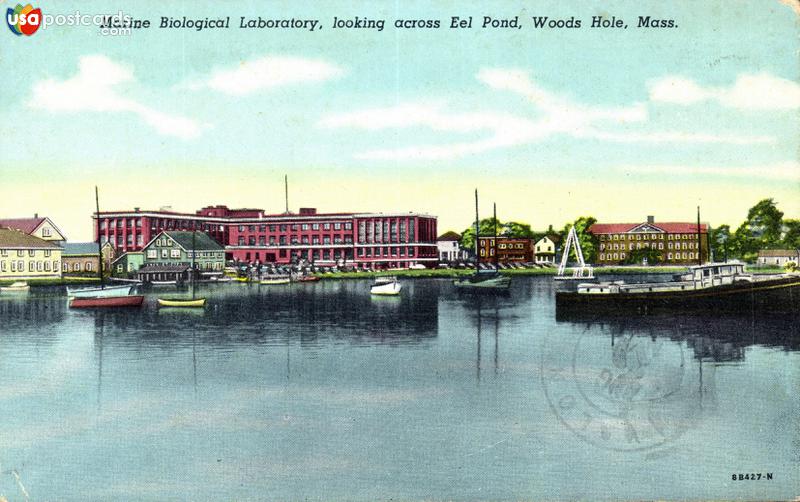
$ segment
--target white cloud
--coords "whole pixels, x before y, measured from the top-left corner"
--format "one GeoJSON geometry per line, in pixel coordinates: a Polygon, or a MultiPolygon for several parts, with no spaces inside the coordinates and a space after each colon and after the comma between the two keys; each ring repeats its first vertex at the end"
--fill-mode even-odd
{"type": "Polygon", "coordinates": [[[78,73],[69,79],[61,80],[50,79],[38,82],[33,87],[33,94],[27,106],[54,112],[75,112],[86,111],[97,112],[130,113],[137,115],[160,134],[188,139],[198,136],[206,126],[188,118],[163,112],[125,96],[114,87],[135,82],[132,70],[127,66],[115,62],[103,55],[89,55],[80,58],[78,73]]]}
{"type": "Polygon", "coordinates": [[[564,135],[576,138],[626,143],[709,143],[752,144],[774,142],[772,137],[705,133],[613,131],[614,126],[647,123],[648,115],[646,104],[640,103],[617,107],[587,105],[547,90],[531,79],[528,72],[514,69],[482,69],[475,78],[492,89],[512,92],[525,98],[532,106],[533,118],[489,111],[473,112],[460,112],[449,109],[445,102],[403,103],[392,106],[358,110],[324,117],[318,124],[324,128],[349,128],[373,131],[379,130],[424,127],[434,131],[465,134],[485,131],[486,136],[477,140],[439,144],[414,145],[390,149],[377,149],[355,154],[357,158],[377,160],[419,160],[450,159],[491,150],[538,142],[554,135],[564,135]]]}
{"type": "Polygon", "coordinates": [[[652,81],[649,85],[651,101],[688,105],[709,101],[715,101],[723,106],[743,110],[792,110],[800,108],[800,84],[766,73],[739,75],[731,86],[725,87],[702,86],[694,81],[683,76],[668,76],[652,81]]]}
{"type": "Polygon", "coordinates": [[[668,165],[622,166],[616,169],[626,173],[666,175],[712,175],[716,177],[727,177],[751,179],[766,179],[779,181],[800,182],[800,163],[792,161],[748,166],[702,166],[668,165]]]}
{"type": "Polygon", "coordinates": [[[322,82],[344,75],[344,69],[323,60],[280,56],[266,56],[258,59],[242,62],[234,68],[216,70],[206,79],[188,84],[189,89],[210,88],[223,93],[233,95],[246,95],[257,91],[295,84],[311,82],[322,82]]]}

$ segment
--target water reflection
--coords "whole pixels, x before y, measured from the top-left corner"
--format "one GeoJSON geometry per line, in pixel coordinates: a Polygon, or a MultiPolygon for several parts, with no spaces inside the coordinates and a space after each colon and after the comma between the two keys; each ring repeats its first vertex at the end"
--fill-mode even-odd
{"type": "Polygon", "coordinates": [[[800,339],[796,317],[790,315],[759,315],[749,314],[735,315],[695,314],[683,313],[676,315],[661,314],[655,315],[615,315],[605,316],[589,313],[562,312],[558,311],[556,318],[559,323],[571,323],[599,333],[609,333],[613,345],[614,338],[634,333],[648,336],[653,339],[662,338],[684,343],[691,348],[695,359],[718,362],[742,361],[745,356],[745,348],[754,345],[777,348],[789,351],[796,351],[800,349],[800,339]]]}
{"type": "Polygon", "coordinates": [[[436,337],[438,322],[438,285],[434,283],[422,285],[407,285],[401,297],[376,299],[369,295],[369,283],[364,281],[344,281],[338,283],[275,287],[229,285],[215,288],[205,309],[155,308],[155,296],[148,296],[145,307],[139,310],[120,310],[70,311],[69,315],[104,327],[106,345],[127,345],[160,346],[166,349],[198,343],[223,347],[239,344],[281,345],[297,342],[302,346],[316,346],[325,341],[360,345],[381,344],[412,344],[436,337]]]}

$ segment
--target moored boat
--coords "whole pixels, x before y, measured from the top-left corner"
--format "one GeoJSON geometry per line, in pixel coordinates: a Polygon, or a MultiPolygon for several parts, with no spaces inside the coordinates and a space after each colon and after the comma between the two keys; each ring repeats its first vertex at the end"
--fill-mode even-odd
{"type": "Polygon", "coordinates": [[[316,276],[309,275],[305,275],[300,277],[297,279],[297,282],[315,282],[320,281],[320,277],[316,276]]]}
{"type": "Polygon", "coordinates": [[[104,297],[73,297],[69,299],[69,308],[97,308],[120,307],[138,307],[142,305],[144,299],[144,295],[128,295],[124,296],[104,297]]]}
{"type": "Polygon", "coordinates": [[[259,284],[264,285],[285,285],[291,283],[291,278],[287,276],[273,276],[271,277],[266,277],[259,280],[259,284]]]}
{"type": "Polygon", "coordinates": [[[377,277],[375,283],[370,288],[370,293],[373,295],[379,295],[390,296],[399,295],[402,289],[402,285],[398,281],[396,277],[392,276],[385,276],[381,277],[377,277]]]}
{"type": "Polygon", "coordinates": [[[13,293],[26,293],[30,291],[30,287],[26,282],[22,281],[18,281],[13,283],[8,286],[0,287],[0,292],[13,293]]]}
{"type": "Polygon", "coordinates": [[[620,281],[579,284],[576,291],[561,291],[556,293],[556,309],[603,309],[620,310],[631,309],[642,312],[659,309],[695,309],[712,311],[723,310],[793,311],[800,308],[800,273],[787,273],[760,275],[746,273],[743,264],[736,262],[727,262],[691,266],[685,274],[675,276],[672,281],[649,283],[627,283],[620,281]]]}
{"type": "MultiPolygon", "coordinates": [[[[475,253],[476,261],[475,266],[476,270],[474,274],[454,281],[455,287],[462,291],[466,291],[485,292],[489,293],[493,292],[502,293],[508,291],[512,277],[498,273],[499,264],[495,255],[495,269],[480,269],[479,250],[478,244],[480,233],[480,223],[478,209],[478,193],[476,188],[475,193],[475,253]]],[[[495,226],[495,239],[497,238],[496,221],[496,212],[494,216],[495,226]]]]}
{"type": "Polygon", "coordinates": [[[73,308],[97,308],[120,307],[134,307],[142,305],[145,296],[132,294],[134,286],[129,285],[113,286],[106,287],[103,272],[102,244],[100,238],[100,219],[99,200],[97,187],[95,187],[96,211],[96,231],[98,238],[98,254],[99,260],[98,275],[100,282],[99,287],[93,287],[74,289],[68,288],[68,307],[73,308]]]}
{"type": "Polygon", "coordinates": [[[487,291],[506,290],[509,288],[511,280],[509,276],[501,274],[495,270],[478,270],[475,274],[453,281],[456,288],[467,290],[483,290],[487,291]]]}
{"type": "Polygon", "coordinates": [[[189,298],[158,298],[157,301],[158,305],[162,307],[170,307],[193,308],[199,308],[204,307],[206,303],[206,299],[204,298],[193,299],[189,298]]]}
{"type": "Polygon", "coordinates": [[[67,287],[67,296],[75,298],[86,298],[105,297],[126,296],[132,293],[135,286],[125,284],[127,285],[107,286],[103,287],[99,286],[76,288],[67,287]]]}

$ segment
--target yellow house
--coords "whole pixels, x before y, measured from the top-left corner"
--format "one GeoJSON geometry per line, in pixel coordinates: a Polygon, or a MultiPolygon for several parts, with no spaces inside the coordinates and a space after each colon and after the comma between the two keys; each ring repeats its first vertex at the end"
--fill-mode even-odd
{"type": "Polygon", "coordinates": [[[11,279],[46,278],[61,278],[61,257],[62,249],[54,242],[45,240],[29,235],[23,231],[7,228],[0,228],[0,280],[11,279]]]}

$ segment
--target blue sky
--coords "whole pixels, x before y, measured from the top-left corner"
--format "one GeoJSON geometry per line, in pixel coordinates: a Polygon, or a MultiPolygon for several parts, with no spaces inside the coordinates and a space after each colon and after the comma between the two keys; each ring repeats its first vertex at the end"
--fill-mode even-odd
{"type": "Polygon", "coordinates": [[[0,71],[6,77],[0,110],[0,215],[15,216],[36,212],[49,214],[73,241],[89,237],[93,186],[100,183],[105,208],[158,207],[192,210],[212,202],[282,211],[282,175],[290,173],[291,203],[331,211],[419,211],[440,215],[440,230],[465,228],[471,218],[471,188],[479,186],[485,215],[496,200],[500,218],[529,221],[538,229],[590,213],[604,221],[641,221],[650,213],[663,220],[692,219],[697,204],[710,224],[740,223],[747,209],[763,197],[775,197],[788,216],[800,217],[800,100],[797,9],[778,0],[750,2],[438,2],[320,2],[298,6],[291,2],[39,2],[43,13],[126,14],[158,24],[161,16],[200,18],[231,16],[231,30],[150,29],[118,37],[101,36],[96,27],[47,26],[30,37],[17,37],[5,28],[0,49],[0,71]],[[322,30],[238,30],[239,17],[320,19],[322,30]],[[333,17],[386,19],[384,31],[332,29],[333,17]],[[582,20],[581,29],[536,30],[529,19],[535,15],[582,20]],[[520,17],[523,29],[489,30],[478,27],[482,16],[520,17]],[[440,29],[396,30],[391,24],[397,19],[439,19],[440,29]],[[592,15],[615,16],[628,24],[625,30],[590,29],[592,15]],[[635,28],[638,15],[674,19],[677,29],[635,28]],[[449,30],[450,16],[474,16],[472,30],[449,30]]]}

